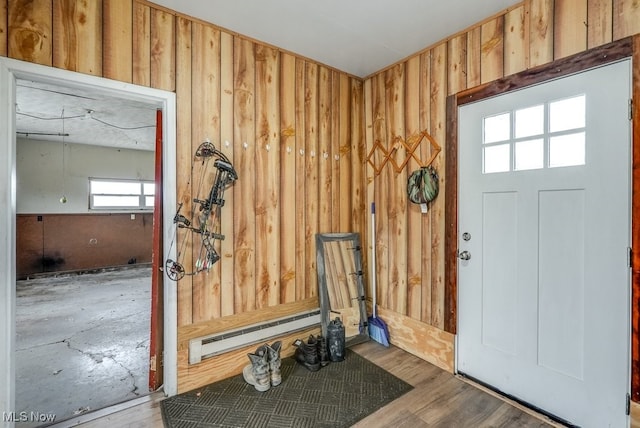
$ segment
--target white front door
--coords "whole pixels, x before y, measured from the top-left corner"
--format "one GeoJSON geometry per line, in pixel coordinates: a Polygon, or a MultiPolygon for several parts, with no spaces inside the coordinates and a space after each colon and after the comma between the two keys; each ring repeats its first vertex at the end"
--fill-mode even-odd
{"type": "Polygon", "coordinates": [[[457,369],[462,372],[562,419],[584,427],[627,427],[626,396],[629,390],[630,284],[628,253],[630,242],[630,153],[631,129],[628,110],[632,63],[628,60],[460,107],[459,112],[459,197],[458,330],[457,369]]]}

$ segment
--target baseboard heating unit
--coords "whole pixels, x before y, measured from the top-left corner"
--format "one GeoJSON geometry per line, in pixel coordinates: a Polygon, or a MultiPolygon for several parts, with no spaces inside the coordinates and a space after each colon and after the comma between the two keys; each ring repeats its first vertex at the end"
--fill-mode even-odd
{"type": "Polygon", "coordinates": [[[251,325],[189,340],[189,364],[196,364],[208,358],[237,349],[259,343],[265,343],[276,337],[314,327],[320,325],[320,309],[315,309],[284,317],[270,320],[266,322],[251,325]]]}

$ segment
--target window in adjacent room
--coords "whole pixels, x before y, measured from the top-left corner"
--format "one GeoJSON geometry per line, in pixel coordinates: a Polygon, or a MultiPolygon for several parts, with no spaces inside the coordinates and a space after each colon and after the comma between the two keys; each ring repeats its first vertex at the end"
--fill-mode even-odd
{"type": "Polygon", "coordinates": [[[153,210],[154,205],[155,183],[152,181],[138,180],[89,178],[90,191],[89,208],[93,210],[153,210]]]}

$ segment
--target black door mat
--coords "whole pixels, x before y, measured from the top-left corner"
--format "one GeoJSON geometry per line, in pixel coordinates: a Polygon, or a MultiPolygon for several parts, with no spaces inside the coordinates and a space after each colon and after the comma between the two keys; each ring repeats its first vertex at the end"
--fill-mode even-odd
{"type": "Polygon", "coordinates": [[[215,383],[199,389],[168,398],[160,403],[165,427],[172,428],[240,427],[267,427],[271,428],[290,427],[348,427],[412,389],[412,386],[348,349],[343,362],[333,362],[316,372],[310,372],[291,357],[282,360],[282,384],[265,392],[258,392],[239,375],[215,383]]]}

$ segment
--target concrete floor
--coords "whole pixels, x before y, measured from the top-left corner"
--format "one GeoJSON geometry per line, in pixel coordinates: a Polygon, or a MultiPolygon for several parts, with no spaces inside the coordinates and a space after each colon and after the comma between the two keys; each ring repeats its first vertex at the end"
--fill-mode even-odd
{"type": "MultiPolygon", "coordinates": [[[[17,346],[16,357],[16,412],[39,413],[45,415],[54,414],[56,422],[148,394],[148,375],[151,271],[149,267],[142,266],[98,273],[41,278],[17,282],[16,319],[17,346]]],[[[17,427],[31,427],[44,425],[40,422],[28,421],[17,423],[17,427]]]]}

